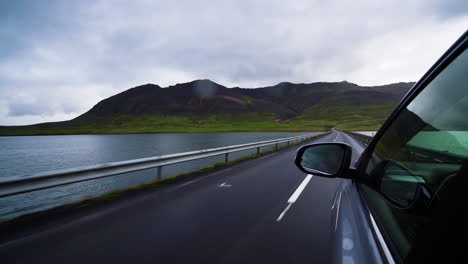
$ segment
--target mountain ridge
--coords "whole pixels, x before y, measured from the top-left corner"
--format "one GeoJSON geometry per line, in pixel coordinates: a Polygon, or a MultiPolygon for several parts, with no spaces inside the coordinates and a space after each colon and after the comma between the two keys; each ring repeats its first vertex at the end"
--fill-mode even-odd
{"type": "Polygon", "coordinates": [[[322,100],[335,97],[340,93],[341,100],[329,100],[329,103],[373,104],[392,103],[400,99],[401,90],[407,91],[412,83],[400,83],[378,86],[360,86],[356,84],[347,82],[328,82],[304,83],[298,84],[282,82],[277,85],[257,88],[229,88],[207,79],[203,79],[169,86],[164,88],[155,84],[147,84],[134,87],[103,100],[97,104],[87,112],[75,119],[80,119],[91,116],[105,116],[111,114],[126,114],[135,115],[160,113],[165,114],[191,114],[200,115],[224,112],[229,113],[262,112],[271,112],[276,114],[282,119],[289,119],[299,114],[306,108],[322,100]]]}
{"type": "Polygon", "coordinates": [[[37,124],[28,126],[0,127],[0,135],[31,134],[33,130],[42,134],[54,133],[63,134],[86,133],[178,132],[240,131],[313,130],[329,127],[334,123],[385,117],[414,83],[403,82],[376,86],[361,86],[346,81],[338,82],[295,83],[281,82],[275,85],[256,88],[227,87],[207,79],[202,79],[163,87],[150,83],[136,86],[102,100],[85,113],[71,120],[59,122],[37,124]]]}

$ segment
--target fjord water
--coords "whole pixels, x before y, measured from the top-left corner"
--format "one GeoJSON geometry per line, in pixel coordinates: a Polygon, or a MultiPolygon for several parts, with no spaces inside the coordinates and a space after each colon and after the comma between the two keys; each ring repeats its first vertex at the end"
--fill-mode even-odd
{"type": "MultiPolygon", "coordinates": [[[[156,156],[240,144],[297,136],[306,133],[302,132],[233,132],[231,133],[174,133],[140,134],[92,135],[36,136],[10,137],[0,137],[0,180],[5,177],[26,177],[35,173],[112,162],[156,156]]],[[[93,196],[100,195],[115,189],[127,187],[156,179],[156,169],[143,170],[145,171],[136,172],[58,187],[4,198],[0,198],[0,219],[12,217],[31,212],[38,211],[81,199],[86,196],[93,196]]],[[[163,168],[163,177],[182,173],[218,162],[224,161],[224,155],[210,158],[167,166],[163,168]]],[[[229,158],[234,159],[255,152],[254,150],[230,154],[229,158]]],[[[262,151],[268,149],[262,147],[262,151]]]]}

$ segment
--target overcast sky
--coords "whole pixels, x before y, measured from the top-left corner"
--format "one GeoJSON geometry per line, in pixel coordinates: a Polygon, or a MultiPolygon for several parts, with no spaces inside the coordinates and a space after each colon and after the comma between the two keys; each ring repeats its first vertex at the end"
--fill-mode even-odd
{"type": "Polygon", "coordinates": [[[90,0],[70,1],[0,0],[0,125],[15,125],[71,119],[85,112],[102,99],[140,84],[153,83],[165,87],[173,84],[207,78],[229,87],[238,86],[247,88],[272,85],[282,82],[350,81],[362,85],[378,85],[403,81],[417,81],[434,62],[468,27],[468,0],[395,0],[387,1],[365,0],[271,0],[245,1],[241,0],[135,1],[102,1],[90,0]]]}

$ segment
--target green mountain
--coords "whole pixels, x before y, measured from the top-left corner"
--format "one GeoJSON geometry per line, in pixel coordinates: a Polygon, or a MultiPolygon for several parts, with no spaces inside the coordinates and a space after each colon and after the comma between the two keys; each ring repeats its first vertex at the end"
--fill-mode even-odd
{"type": "MultiPolygon", "coordinates": [[[[386,117],[414,83],[399,83],[381,86],[366,87],[347,82],[343,82],[299,84],[284,82],[274,86],[258,88],[229,88],[208,80],[198,80],[163,88],[152,83],[135,87],[101,101],[87,112],[69,121],[46,123],[27,126],[0,126],[0,135],[64,134],[103,133],[185,132],[242,131],[303,131],[320,130],[336,125],[386,117]]],[[[366,128],[374,129],[383,121],[376,121],[366,128]]]]}

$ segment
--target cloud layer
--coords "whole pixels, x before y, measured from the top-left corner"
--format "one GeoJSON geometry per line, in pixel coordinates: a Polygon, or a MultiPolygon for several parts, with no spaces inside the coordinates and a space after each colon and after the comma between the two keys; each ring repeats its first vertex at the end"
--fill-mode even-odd
{"type": "Polygon", "coordinates": [[[39,1],[4,1],[0,6],[0,125],[26,124],[70,119],[86,111],[100,100],[134,86],[146,83],[154,83],[165,86],[197,79],[208,78],[228,86],[254,87],[272,85],[281,82],[349,81],[364,85],[372,85],[403,81],[416,81],[455,40],[466,30],[468,23],[468,4],[463,1],[439,0],[393,1],[351,0],[233,1],[82,1],[48,1],[46,5],[39,1]]]}

